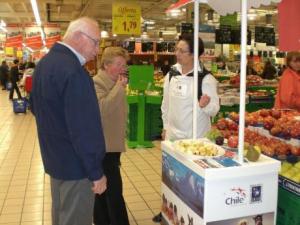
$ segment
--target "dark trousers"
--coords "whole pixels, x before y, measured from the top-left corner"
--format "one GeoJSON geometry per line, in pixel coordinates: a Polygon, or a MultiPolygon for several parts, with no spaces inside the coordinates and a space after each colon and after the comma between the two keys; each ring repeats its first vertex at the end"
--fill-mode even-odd
{"type": "Polygon", "coordinates": [[[3,89],[7,89],[6,88],[7,79],[5,78],[1,78],[1,84],[3,87],[3,89]]]}
{"type": "Polygon", "coordinates": [[[14,90],[16,90],[18,97],[20,100],[22,97],[20,91],[16,82],[12,82],[12,87],[9,94],[9,99],[13,99],[14,90]]]}
{"type": "Polygon", "coordinates": [[[122,184],[122,180],[120,172],[120,159],[121,153],[107,153],[104,160],[103,165],[104,172],[107,178],[107,190],[101,195],[95,194],[94,217],[94,224],[99,225],[129,225],[129,222],[127,213],[125,203],[122,192],[123,191],[122,184]]]}

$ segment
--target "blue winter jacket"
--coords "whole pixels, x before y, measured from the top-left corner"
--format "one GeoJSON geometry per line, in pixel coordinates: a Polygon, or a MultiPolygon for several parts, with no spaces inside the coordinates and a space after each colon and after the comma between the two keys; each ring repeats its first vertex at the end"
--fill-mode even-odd
{"type": "Polygon", "coordinates": [[[81,65],[75,54],[66,47],[60,44],[55,44],[51,49],[48,54],[41,59],[35,70],[33,78],[33,86],[31,94],[31,98],[32,110],[35,115],[41,152],[43,162],[45,170],[51,177],[63,180],[77,180],[87,178],[92,181],[100,179],[103,176],[102,163],[105,153],[105,145],[100,116],[99,108],[93,82],[87,72],[81,65]]]}

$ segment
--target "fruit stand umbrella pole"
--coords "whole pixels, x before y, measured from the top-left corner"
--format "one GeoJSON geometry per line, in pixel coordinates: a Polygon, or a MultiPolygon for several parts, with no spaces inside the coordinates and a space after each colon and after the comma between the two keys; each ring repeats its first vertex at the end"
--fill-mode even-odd
{"type": "Polygon", "coordinates": [[[244,160],[243,161],[244,140],[245,118],[245,106],[246,84],[246,64],[247,48],[246,50],[247,44],[247,4],[248,0],[241,0],[241,53],[240,74],[240,99],[239,120],[239,134],[238,155],[238,162],[242,164],[244,160]]]}
{"type": "Polygon", "coordinates": [[[199,29],[199,5],[200,1],[199,0],[195,0],[194,3],[194,50],[194,69],[193,74],[194,72],[193,99],[193,139],[196,139],[197,137],[197,114],[199,105],[198,100],[198,70],[199,60],[198,53],[199,39],[198,41],[199,35],[198,33],[199,29]]]}

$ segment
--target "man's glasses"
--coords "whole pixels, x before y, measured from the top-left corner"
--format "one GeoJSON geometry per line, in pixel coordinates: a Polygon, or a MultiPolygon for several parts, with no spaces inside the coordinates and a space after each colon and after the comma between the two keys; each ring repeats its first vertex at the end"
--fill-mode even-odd
{"type": "Polygon", "coordinates": [[[95,39],[93,38],[89,35],[81,31],[79,32],[81,33],[92,41],[93,41],[94,45],[97,46],[99,45],[100,40],[95,39]]]}
{"type": "Polygon", "coordinates": [[[175,48],[175,54],[176,52],[182,54],[189,53],[189,51],[188,50],[184,50],[180,48],[175,48]]]}

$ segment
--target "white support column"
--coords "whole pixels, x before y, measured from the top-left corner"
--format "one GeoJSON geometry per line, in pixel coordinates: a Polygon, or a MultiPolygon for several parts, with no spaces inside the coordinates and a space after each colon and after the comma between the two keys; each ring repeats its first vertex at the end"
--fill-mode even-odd
{"type": "Polygon", "coordinates": [[[241,54],[240,75],[240,99],[239,120],[239,136],[238,155],[238,159],[241,164],[243,163],[244,138],[245,120],[245,106],[246,84],[246,80],[247,50],[247,4],[248,0],[241,0],[241,54]]]}
{"type": "Polygon", "coordinates": [[[193,105],[193,139],[196,139],[197,137],[197,113],[199,105],[198,104],[198,67],[199,61],[198,54],[198,50],[199,42],[198,44],[199,30],[199,0],[195,0],[194,3],[194,86],[193,91],[194,89],[193,105]]]}

